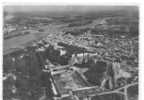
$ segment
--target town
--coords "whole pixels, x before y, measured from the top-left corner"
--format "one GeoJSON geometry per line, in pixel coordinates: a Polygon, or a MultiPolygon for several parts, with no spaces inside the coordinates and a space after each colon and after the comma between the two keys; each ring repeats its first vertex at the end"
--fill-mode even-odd
{"type": "Polygon", "coordinates": [[[53,17],[41,17],[21,16],[15,17],[15,16],[7,18],[9,14],[4,13],[5,17],[4,25],[3,32],[4,30],[3,65],[3,79],[4,87],[3,91],[4,97],[3,95],[4,100],[138,100],[138,40],[138,14],[135,12],[131,12],[131,15],[126,15],[126,13],[121,11],[112,12],[110,11],[105,14],[105,12],[99,13],[95,13],[97,14],[92,16],[86,15],[65,16],[53,17]]]}

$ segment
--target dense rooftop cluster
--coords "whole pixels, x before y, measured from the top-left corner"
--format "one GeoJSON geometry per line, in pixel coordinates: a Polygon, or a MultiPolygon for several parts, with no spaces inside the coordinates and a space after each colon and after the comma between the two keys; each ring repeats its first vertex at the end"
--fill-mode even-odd
{"type": "MultiPolygon", "coordinates": [[[[54,18],[56,21],[52,24],[57,24],[57,22],[63,22],[63,27],[57,27],[63,31],[49,32],[47,34],[45,30],[48,27],[42,28],[52,21],[48,19],[42,19],[38,18],[25,18],[19,23],[14,20],[14,24],[20,24],[24,30],[30,30],[26,27],[35,27],[40,33],[35,34],[28,31],[21,31],[22,33],[20,35],[30,34],[38,35],[40,38],[34,41],[32,40],[28,42],[26,46],[20,50],[15,51],[11,53],[4,55],[3,69],[4,73],[3,75],[4,89],[4,100],[39,100],[48,99],[75,100],[79,100],[90,97],[93,100],[97,99],[100,100],[106,100],[106,98],[110,99],[114,98],[118,100],[126,100],[123,95],[117,94],[122,91],[128,90],[128,95],[134,95],[136,99],[137,97],[138,67],[138,26],[137,20],[127,18],[119,17],[110,17],[94,19],[88,19],[85,21],[76,19],[64,19],[65,17],[58,18],[54,18]],[[106,92],[108,91],[117,91],[109,94],[111,95],[105,95],[99,96],[94,94],[106,92]],[[43,32],[47,35],[44,37],[40,37],[43,32]],[[133,93],[131,93],[131,89],[136,91],[133,93]],[[130,84],[130,86],[126,85],[130,84]]],[[[20,34],[13,31],[13,34],[8,35],[8,39],[19,35],[20,34]]],[[[9,29],[16,30],[10,25],[8,25],[9,29]]],[[[4,30],[9,31],[8,28],[4,30]]],[[[128,100],[132,100],[131,98],[128,100]]]]}

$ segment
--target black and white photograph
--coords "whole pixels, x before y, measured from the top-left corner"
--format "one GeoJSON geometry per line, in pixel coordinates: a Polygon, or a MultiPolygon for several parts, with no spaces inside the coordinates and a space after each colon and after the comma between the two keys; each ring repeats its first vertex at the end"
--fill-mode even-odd
{"type": "Polygon", "coordinates": [[[139,100],[139,35],[139,5],[25,5],[27,4],[20,5],[16,5],[4,5],[2,13],[3,13],[3,55],[2,75],[3,89],[3,100],[139,100]]]}

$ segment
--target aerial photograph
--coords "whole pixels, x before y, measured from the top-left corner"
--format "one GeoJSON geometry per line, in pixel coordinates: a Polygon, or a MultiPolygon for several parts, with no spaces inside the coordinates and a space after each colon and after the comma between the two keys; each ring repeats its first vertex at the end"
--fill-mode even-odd
{"type": "Polygon", "coordinates": [[[139,96],[138,90],[139,84],[139,58],[139,6],[121,5],[106,5],[108,6],[100,5],[51,5],[4,5],[3,8],[3,68],[3,100],[138,100],[139,96]]]}

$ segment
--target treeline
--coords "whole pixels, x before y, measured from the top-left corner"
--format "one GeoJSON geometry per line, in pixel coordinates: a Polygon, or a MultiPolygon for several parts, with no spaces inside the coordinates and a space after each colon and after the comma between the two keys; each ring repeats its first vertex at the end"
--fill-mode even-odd
{"type": "Polygon", "coordinates": [[[92,29],[88,28],[85,28],[83,29],[78,29],[70,31],[66,31],[65,34],[70,34],[76,36],[81,35],[90,30],[92,29]]]}
{"type": "Polygon", "coordinates": [[[75,21],[73,22],[68,25],[68,27],[70,27],[81,26],[85,25],[93,23],[92,22],[92,20],[87,20],[83,19],[85,20],[75,21]]]}

